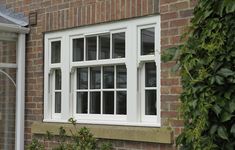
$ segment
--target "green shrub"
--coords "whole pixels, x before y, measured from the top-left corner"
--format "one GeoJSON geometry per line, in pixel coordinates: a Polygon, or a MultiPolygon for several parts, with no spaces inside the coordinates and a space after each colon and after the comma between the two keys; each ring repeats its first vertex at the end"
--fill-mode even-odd
{"type": "Polygon", "coordinates": [[[177,139],[177,143],[183,150],[207,150],[216,149],[231,150],[235,149],[235,0],[198,0],[198,4],[194,10],[194,17],[192,20],[192,25],[187,35],[187,41],[180,50],[179,64],[181,73],[183,90],[181,97],[182,105],[181,109],[183,118],[185,123],[185,127],[181,135],[177,139]]]}
{"type": "MultiPolygon", "coordinates": [[[[112,145],[111,143],[103,142],[98,147],[97,141],[98,141],[93,135],[88,128],[84,127],[83,127],[80,129],[77,128],[76,124],[76,120],[75,120],[72,118],[70,118],[69,121],[73,126],[75,130],[75,131],[70,130],[71,136],[71,141],[67,142],[69,141],[65,140],[69,138],[67,134],[65,129],[62,127],[59,128],[59,134],[57,138],[58,138],[58,143],[59,143],[57,147],[53,148],[55,150],[110,150],[112,149],[112,145]]],[[[53,137],[55,137],[55,135],[54,135],[48,131],[47,132],[44,138],[43,142],[39,142],[39,140],[34,138],[31,143],[27,146],[27,150],[45,150],[45,145],[44,147],[45,140],[48,140],[53,141],[53,137]]]]}

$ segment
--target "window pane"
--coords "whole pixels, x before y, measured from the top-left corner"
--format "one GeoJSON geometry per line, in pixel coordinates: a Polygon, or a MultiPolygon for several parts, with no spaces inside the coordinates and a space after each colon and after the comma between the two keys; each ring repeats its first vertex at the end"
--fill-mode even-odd
{"type": "Polygon", "coordinates": [[[101,104],[100,99],[100,92],[91,92],[90,95],[90,113],[93,114],[100,114],[101,110],[100,112],[101,109],[100,108],[101,105],[99,104],[101,104]]]}
{"type": "Polygon", "coordinates": [[[126,114],[126,91],[117,91],[117,95],[116,102],[117,103],[116,106],[116,114],[126,114]]]}
{"type": "Polygon", "coordinates": [[[109,59],[110,57],[110,35],[108,34],[106,35],[100,35],[99,38],[99,59],[109,59]]]}
{"type": "Polygon", "coordinates": [[[87,89],[88,87],[88,68],[78,68],[77,71],[77,89],[87,89]]]}
{"type": "Polygon", "coordinates": [[[114,88],[114,67],[113,66],[109,66],[107,67],[103,67],[103,88],[105,89],[110,88],[114,88]]]}
{"type": "Polygon", "coordinates": [[[107,91],[103,92],[103,114],[114,114],[114,92],[112,91],[107,91]]]}
{"type": "Polygon", "coordinates": [[[147,29],[142,29],[141,32],[141,55],[154,55],[154,49],[155,33],[154,35],[155,31],[154,33],[155,28],[149,28],[147,29]]]}
{"type": "Polygon", "coordinates": [[[91,89],[100,89],[101,87],[101,67],[91,67],[90,70],[90,85],[91,89]]]}
{"type": "Polygon", "coordinates": [[[125,56],[125,34],[124,32],[122,33],[117,33],[112,35],[113,50],[112,52],[113,58],[124,58],[125,56]]]}
{"type": "Polygon", "coordinates": [[[51,42],[51,63],[60,63],[61,51],[61,42],[59,41],[54,41],[56,42],[51,42]]]}
{"type": "Polygon", "coordinates": [[[76,112],[79,113],[87,113],[88,111],[88,101],[87,97],[88,95],[87,94],[89,93],[85,92],[77,92],[77,107],[76,112]]]}
{"type": "Polygon", "coordinates": [[[87,50],[86,48],[87,52],[86,60],[96,60],[97,52],[97,37],[89,37],[87,38],[86,39],[86,44],[87,50]]]}
{"type": "Polygon", "coordinates": [[[152,63],[146,63],[145,66],[145,86],[148,87],[156,87],[156,66],[154,62],[152,63]]]}
{"type": "Polygon", "coordinates": [[[146,90],[145,93],[145,115],[156,115],[156,90],[146,90]]]}
{"type": "Polygon", "coordinates": [[[61,92],[55,92],[55,113],[61,113],[61,92]]]}
{"type": "Polygon", "coordinates": [[[55,90],[61,90],[61,70],[57,69],[56,71],[55,69],[55,90]]]}
{"type": "Polygon", "coordinates": [[[84,38],[79,38],[81,39],[73,39],[73,61],[83,61],[84,59],[84,38]]]}
{"type": "Polygon", "coordinates": [[[116,84],[117,88],[126,88],[127,77],[126,66],[124,65],[119,65],[121,66],[116,66],[117,78],[116,76],[117,79],[116,84]]]}

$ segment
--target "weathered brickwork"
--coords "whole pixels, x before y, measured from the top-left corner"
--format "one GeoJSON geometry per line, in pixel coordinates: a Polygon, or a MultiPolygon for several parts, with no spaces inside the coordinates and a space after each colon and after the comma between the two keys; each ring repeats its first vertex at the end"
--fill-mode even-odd
{"type": "MultiPolygon", "coordinates": [[[[196,4],[196,0],[2,0],[0,3],[5,4],[9,8],[13,9],[18,12],[24,12],[27,17],[30,12],[37,12],[37,25],[30,27],[30,33],[27,37],[26,50],[26,93],[25,136],[25,142],[30,141],[32,137],[30,125],[35,121],[42,121],[43,117],[43,52],[43,32],[65,29],[92,24],[119,20],[122,19],[154,14],[161,14],[161,41],[162,51],[167,48],[180,44],[180,36],[189,24],[192,16],[193,9],[196,4]]],[[[177,73],[171,73],[170,69],[176,62],[170,62],[168,63],[162,63],[161,82],[161,108],[162,126],[173,127],[175,138],[181,131],[183,126],[183,122],[178,115],[178,108],[180,104],[179,99],[179,95],[181,91],[180,78],[177,73]]],[[[150,143],[133,142],[125,141],[113,141],[114,144],[117,150],[125,150],[129,149],[142,150],[162,150],[175,149],[174,145],[170,145],[150,143]]]]}

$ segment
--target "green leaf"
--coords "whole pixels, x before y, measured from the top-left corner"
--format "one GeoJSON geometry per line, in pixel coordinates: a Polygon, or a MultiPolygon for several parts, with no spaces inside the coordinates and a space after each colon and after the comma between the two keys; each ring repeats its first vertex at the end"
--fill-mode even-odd
{"type": "Polygon", "coordinates": [[[217,84],[222,85],[224,83],[224,79],[221,77],[217,75],[216,77],[215,75],[215,80],[217,84]]]}
{"type": "Polygon", "coordinates": [[[235,101],[233,101],[229,103],[229,109],[230,113],[233,113],[235,110],[235,101]]]}
{"type": "Polygon", "coordinates": [[[230,132],[234,134],[235,134],[235,124],[233,124],[233,126],[231,128],[230,132]]]}
{"type": "Polygon", "coordinates": [[[227,133],[226,128],[225,128],[221,126],[218,128],[218,133],[219,137],[221,137],[223,139],[228,140],[228,136],[227,133]]]}
{"type": "Polygon", "coordinates": [[[234,75],[234,72],[231,70],[227,68],[223,68],[219,70],[218,73],[220,75],[226,77],[233,75],[234,75]]]}
{"type": "Polygon", "coordinates": [[[214,113],[215,112],[218,117],[221,111],[221,108],[217,105],[214,105],[212,109],[213,109],[214,113]]]}
{"type": "Polygon", "coordinates": [[[228,121],[229,120],[233,117],[233,115],[227,112],[223,112],[221,116],[221,121],[224,122],[228,121]]]}
{"type": "Polygon", "coordinates": [[[218,125],[217,126],[216,124],[212,126],[210,130],[210,134],[212,135],[217,131],[218,125]]]}

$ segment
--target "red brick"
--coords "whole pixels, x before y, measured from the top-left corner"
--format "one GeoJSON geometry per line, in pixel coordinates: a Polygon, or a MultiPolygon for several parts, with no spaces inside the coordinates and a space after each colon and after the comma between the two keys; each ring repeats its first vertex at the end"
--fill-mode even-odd
{"type": "Polygon", "coordinates": [[[177,0],[160,0],[160,5],[165,4],[167,4],[177,2],[177,0]]]}
{"type": "Polygon", "coordinates": [[[125,11],[126,9],[125,17],[127,18],[131,17],[131,0],[127,0],[126,2],[126,6],[125,11]]]}
{"type": "Polygon", "coordinates": [[[171,120],[171,125],[174,127],[183,127],[184,123],[184,121],[182,120],[171,120]]]}
{"type": "Polygon", "coordinates": [[[106,16],[106,10],[105,5],[105,1],[103,1],[99,4],[101,4],[101,13],[100,11],[101,15],[101,22],[105,22],[106,16]]]}
{"type": "MultiPolygon", "coordinates": [[[[111,0],[106,0],[106,21],[110,21],[111,19],[111,0]]],[[[94,23],[93,21],[92,23],[94,23]]]]}
{"type": "Polygon", "coordinates": [[[142,8],[141,12],[142,10],[142,15],[147,15],[148,13],[148,0],[142,0],[142,8]]]}
{"type": "Polygon", "coordinates": [[[162,37],[167,36],[178,35],[179,33],[178,28],[172,28],[174,29],[169,29],[163,30],[161,31],[161,35],[162,37]]]}
{"type": "Polygon", "coordinates": [[[160,12],[163,13],[165,13],[169,11],[169,9],[168,5],[162,5],[160,8],[160,12]]]}
{"type": "Polygon", "coordinates": [[[181,18],[192,17],[193,15],[193,9],[187,9],[189,10],[184,10],[180,11],[180,16],[181,18]]]}
{"type": "Polygon", "coordinates": [[[167,86],[180,85],[180,82],[178,78],[174,78],[172,79],[162,79],[161,82],[162,87],[163,86],[167,86]]]}
{"type": "Polygon", "coordinates": [[[132,8],[131,11],[132,9],[131,15],[132,13],[132,17],[135,17],[137,13],[136,14],[137,10],[136,12],[137,8],[136,5],[137,7],[136,0],[132,0],[132,8]]]}
{"type": "Polygon", "coordinates": [[[179,95],[171,95],[167,94],[169,95],[163,94],[161,96],[161,101],[164,101],[175,102],[179,101],[179,95]]]}
{"type": "Polygon", "coordinates": [[[189,22],[189,20],[187,19],[179,19],[177,20],[171,21],[170,23],[170,27],[176,27],[187,26],[189,22]]]}
{"type": "Polygon", "coordinates": [[[170,4],[170,11],[174,11],[183,10],[189,8],[189,4],[188,1],[184,1],[182,2],[181,2],[170,4]]]}
{"type": "Polygon", "coordinates": [[[172,94],[180,94],[182,91],[182,87],[181,86],[177,86],[175,87],[171,87],[170,92],[172,94]]]}
{"type": "Polygon", "coordinates": [[[141,14],[141,0],[136,0],[137,2],[136,6],[137,4],[136,8],[137,6],[137,16],[140,16],[141,14]]]}
{"type": "Polygon", "coordinates": [[[180,107],[180,103],[178,102],[176,103],[170,103],[170,110],[173,111],[178,111],[180,107]]]}
{"type": "Polygon", "coordinates": [[[172,12],[170,13],[166,13],[161,15],[161,20],[163,21],[171,19],[174,19],[178,17],[178,13],[176,12],[172,12]]]}
{"type": "Polygon", "coordinates": [[[161,111],[161,114],[162,118],[175,118],[180,114],[178,112],[170,111],[161,111]]]}

